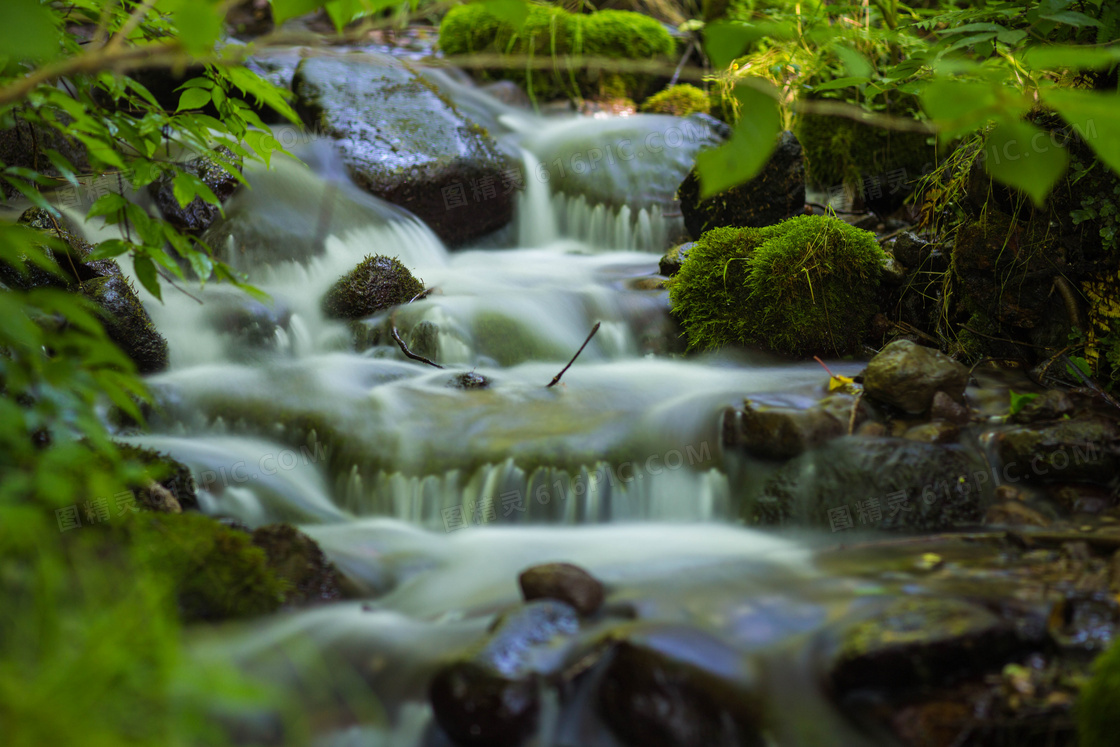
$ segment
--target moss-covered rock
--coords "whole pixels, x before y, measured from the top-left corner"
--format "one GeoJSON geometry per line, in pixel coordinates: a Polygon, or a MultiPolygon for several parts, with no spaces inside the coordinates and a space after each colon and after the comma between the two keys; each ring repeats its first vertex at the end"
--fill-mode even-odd
{"type": "Polygon", "coordinates": [[[641,14],[624,11],[602,11],[586,15],[570,13],[556,6],[531,5],[523,28],[517,29],[498,18],[483,3],[455,6],[445,16],[440,27],[440,48],[448,55],[484,53],[555,57],[552,70],[497,68],[483,73],[484,77],[509,79],[523,85],[534,97],[544,100],[569,96],[596,98],[621,89],[629,99],[642,100],[654,78],[647,74],[590,71],[569,67],[564,61],[565,57],[577,55],[635,60],[666,59],[674,52],[675,44],[669,32],[658,22],[641,14]]]}
{"type": "Polygon", "coordinates": [[[252,535],[252,543],[265,552],[269,568],[288,586],[284,601],[288,605],[299,606],[338,599],[342,596],[340,578],[336,569],[328,560],[316,542],[289,524],[273,524],[257,528],[252,535]]]}
{"type": "Polygon", "coordinates": [[[129,485],[137,499],[138,505],[149,510],[177,513],[183,510],[198,509],[196,484],[190,469],[185,465],[162,452],[129,444],[117,443],[118,448],[125,459],[137,463],[141,470],[129,485]]]}
{"type": "Polygon", "coordinates": [[[891,209],[900,205],[919,177],[928,172],[936,165],[936,152],[928,134],[893,131],[841,117],[807,114],[796,118],[793,128],[805,152],[807,181],[812,185],[824,189],[845,186],[861,197],[865,205],[880,209],[891,209]]]}
{"type": "Polygon", "coordinates": [[[673,312],[680,319],[691,349],[712,349],[735,344],[761,346],[786,355],[847,354],[854,352],[866,334],[869,320],[876,311],[874,301],[884,255],[873,234],[826,216],[799,216],[774,226],[762,228],[719,228],[704,234],[694,245],[677,274],[668,283],[673,312]]]}
{"type": "Polygon", "coordinates": [[[424,286],[399,260],[381,255],[368,256],[353,270],[339,279],[323,297],[322,308],[327,317],[341,319],[360,319],[409,301],[424,290],[424,286]]]}
{"type": "Polygon", "coordinates": [[[679,84],[665,89],[649,97],[640,107],[640,112],[655,114],[665,114],[677,116],[686,116],[696,113],[709,114],[711,104],[707,93],[695,86],[687,84],[679,84]]]}
{"type": "Polygon", "coordinates": [[[138,297],[126,279],[118,276],[93,278],[80,284],[81,292],[99,307],[106,332],[110,339],[120,347],[135,364],[138,372],[144,374],[157,372],[166,368],[168,364],[168,343],[156,329],[138,297]]]}
{"type": "Polygon", "coordinates": [[[169,514],[144,512],[133,517],[124,528],[146,565],[169,578],[183,619],[189,622],[222,620],[255,616],[274,611],[282,604],[289,587],[269,568],[265,551],[254,545],[247,533],[224,525],[209,517],[195,513],[169,514]]]}
{"type": "Polygon", "coordinates": [[[45,242],[39,246],[44,255],[58,265],[59,273],[50,272],[43,268],[26,261],[26,257],[20,258],[24,266],[20,269],[0,260],[0,279],[11,288],[25,290],[42,287],[51,287],[72,289],[83,281],[101,277],[123,277],[115,261],[106,259],[90,261],[89,256],[94,250],[93,246],[75,233],[64,218],[55,216],[44,209],[35,207],[25,210],[19,217],[19,223],[42,232],[52,240],[49,244],[45,242]]]}

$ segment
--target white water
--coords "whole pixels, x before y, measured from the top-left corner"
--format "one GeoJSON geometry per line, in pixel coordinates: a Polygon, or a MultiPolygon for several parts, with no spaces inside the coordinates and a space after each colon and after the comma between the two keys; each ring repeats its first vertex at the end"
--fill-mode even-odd
{"type": "MultiPolygon", "coordinates": [[[[775,598],[815,579],[803,546],[740,527],[720,443],[720,412],[746,396],[765,392],[816,391],[828,380],[816,364],[782,364],[755,355],[681,359],[665,290],[634,290],[634,281],[653,277],[659,257],[680,230],[670,198],[695,150],[664,148],[605,165],[605,154],[586,178],[535,179],[533,174],[631,138],[646,144],[680,122],[662,117],[552,123],[493,107],[494,124],[524,157],[525,187],[518,200],[512,247],[448,252],[415,217],[356,190],[321,143],[300,152],[313,169],[284,161],[247,175],[254,189],[233,197],[220,243],[225,257],[272,298],[263,305],[221,286],[184,295],[165,288],[165,301],[144,300],[171,347],[171,369],[150,379],[164,407],[153,434],[133,439],[170,453],[196,472],[203,510],[257,526],[274,521],[301,522],[355,587],[377,600],[375,608],[348,602],[223,632],[198,644],[198,654],[230,662],[300,694],[299,708],[316,720],[319,744],[416,744],[430,741],[425,689],[432,669],[478,639],[496,611],[517,601],[516,574],[532,564],[560,559],[585,566],[653,618],[712,626],[757,647],[742,599],[775,598]],[[422,322],[438,327],[433,358],[448,368],[441,371],[405,359],[391,339],[355,353],[348,325],[324,318],[318,305],[327,288],[370,253],[398,256],[433,292],[426,298],[364,322],[372,330],[394,324],[406,341],[422,322]],[[601,329],[557,387],[545,388],[598,321],[601,329]],[[453,376],[472,371],[491,381],[487,390],[449,388],[453,376]],[[610,193],[611,200],[588,200],[584,191],[610,193]]],[[[801,632],[780,615],[762,626],[778,639],[801,632]]],[[[814,606],[810,628],[824,619],[814,606]]]]}

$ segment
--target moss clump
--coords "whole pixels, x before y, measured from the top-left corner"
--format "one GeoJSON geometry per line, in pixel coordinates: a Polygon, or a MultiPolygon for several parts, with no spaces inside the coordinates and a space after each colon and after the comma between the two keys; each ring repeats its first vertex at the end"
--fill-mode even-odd
{"type": "Polygon", "coordinates": [[[1093,676],[1082,690],[1075,709],[1080,747],[1111,747],[1116,744],[1117,736],[1120,732],[1120,710],[1115,706],[1120,700],[1120,644],[1114,644],[1093,663],[1093,676]]]}
{"type": "Polygon", "coordinates": [[[169,514],[142,513],[132,518],[126,530],[146,566],[169,578],[183,621],[213,621],[254,616],[275,611],[284,600],[289,586],[268,568],[265,551],[253,544],[249,534],[224,525],[211,518],[197,513],[169,514]]]}
{"type": "Polygon", "coordinates": [[[641,112],[656,114],[668,114],[682,117],[697,113],[709,114],[711,105],[708,95],[698,87],[687,84],[681,84],[667,88],[652,96],[644,102],[641,108],[641,112]]]}
{"type": "Polygon", "coordinates": [[[713,349],[735,344],[761,346],[786,355],[847,354],[855,351],[868,330],[868,321],[876,310],[874,300],[885,255],[872,234],[833,218],[822,216],[799,216],[773,226],[761,228],[720,228],[705,233],[694,245],[677,274],[668,281],[673,312],[680,319],[691,349],[713,349]]]}
{"type": "Polygon", "coordinates": [[[406,303],[422,292],[424,287],[399,260],[382,255],[366,257],[355,269],[340,278],[325,295],[322,302],[322,310],[328,317],[340,319],[360,319],[400,304],[406,303]]]}
{"type": "Polygon", "coordinates": [[[549,99],[568,96],[597,97],[621,88],[626,97],[641,100],[654,78],[645,74],[589,72],[567,64],[564,58],[576,55],[638,60],[668,58],[676,47],[671,35],[660,23],[639,13],[608,10],[585,15],[570,13],[555,6],[531,5],[524,27],[517,29],[495,16],[482,3],[453,7],[445,16],[440,27],[440,47],[448,55],[487,53],[533,57],[552,56],[554,63],[551,70],[497,68],[483,73],[483,77],[512,80],[522,85],[536,98],[549,99]]]}

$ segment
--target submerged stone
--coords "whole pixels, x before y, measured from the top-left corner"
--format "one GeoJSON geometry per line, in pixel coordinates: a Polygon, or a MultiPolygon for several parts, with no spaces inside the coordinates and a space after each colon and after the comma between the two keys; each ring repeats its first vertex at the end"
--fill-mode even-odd
{"type": "Polygon", "coordinates": [[[290,587],[285,596],[285,604],[291,606],[305,606],[311,603],[335,600],[342,597],[340,576],[315,541],[289,524],[273,524],[257,528],[252,534],[252,543],[265,551],[269,568],[290,587]]]}

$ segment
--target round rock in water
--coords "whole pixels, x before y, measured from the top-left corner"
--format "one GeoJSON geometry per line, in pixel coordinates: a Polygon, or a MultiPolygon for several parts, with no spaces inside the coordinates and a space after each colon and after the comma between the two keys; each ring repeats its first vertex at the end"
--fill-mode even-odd
{"type": "Polygon", "coordinates": [[[863,376],[866,395],[874,400],[885,403],[911,414],[919,414],[928,410],[937,392],[941,391],[957,402],[962,401],[970,374],[966,367],[934,349],[921,346],[909,340],[897,340],[884,347],[869,363],[863,376]]]}
{"type": "Polygon", "coordinates": [[[592,615],[598,610],[604,600],[604,590],[601,582],[580,567],[566,563],[551,563],[531,567],[519,575],[519,582],[524,598],[528,601],[540,599],[555,599],[569,604],[583,616],[592,615]]]}
{"type": "Polygon", "coordinates": [[[447,666],[434,677],[430,686],[429,695],[436,721],[454,743],[471,747],[517,747],[536,730],[539,708],[539,691],[535,680],[517,680],[505,678],[488,668],[473,662],[459,662],[447,666]]]}

